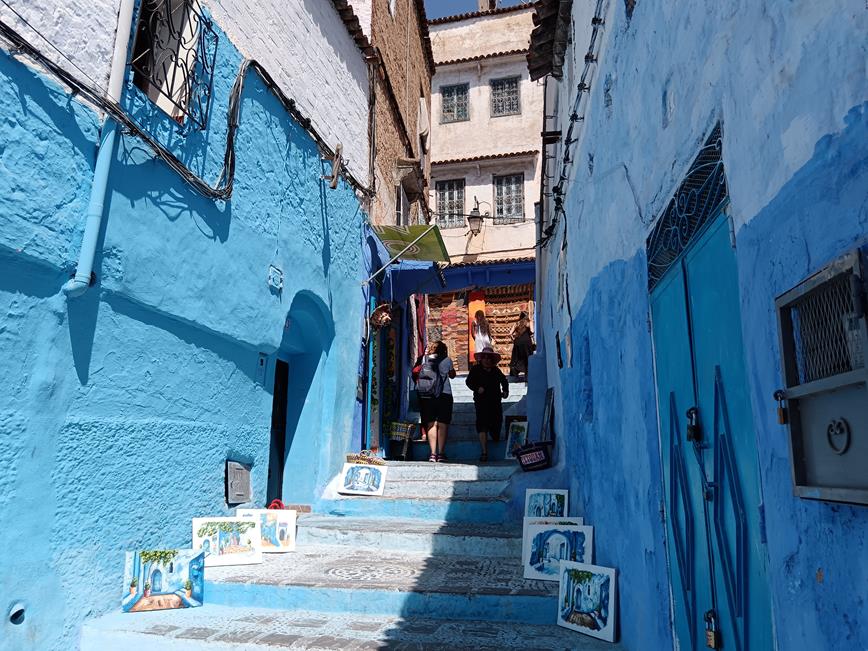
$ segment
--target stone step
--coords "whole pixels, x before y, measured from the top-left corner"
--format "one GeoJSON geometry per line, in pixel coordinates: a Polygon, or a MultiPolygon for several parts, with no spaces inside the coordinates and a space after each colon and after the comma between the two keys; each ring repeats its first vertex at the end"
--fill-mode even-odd
{"type": "Polygon", "coordinates": [[[383,496],[394,498],[423,498],[451,499],[456,497],[467,498],[496,498],[501,496],[509,484],[508,480],[487,481],[483,480],[464,481],[442,480],[435,481],[425,480],[394,480],[389,478],[386,483],[383,496]]]}
{"type": "MultiPolygon", "coordinates": [[[[478,460],[481,452],[480,444],[475,434],[472,438],[468,437],[448,437],[445,452],[450,462],[464,463],[478,460]]],[[[510,464],[517,470],[518,466],[516,461],[506,459],[506,443],[503,439],[498,442],[488,441],[488,457],[491,461],[510,464]]],[[[430,448],[427,443],[414,442],[409,452],[413,461],[424,461],[430,455],[430,448]]]]}
{"type": "Polygon", "coordinates": [[[519,558],[521,554],[521,529],[517,527],[506,527],[500,524],[486,525],[475,523],[435,522],[424,520],[385,518],[361,518],[305,515],[298,518],[297,546],[301,550],[316,549],[323,545],[334,546],[338,545],[350,549],[372,549],[379,553],[383,550],[396,549],[408,552],[474,556],[519,558]]]}
{"type": "Polygon", "coordinates": [[[507,522],[508,516],[507,501],[503,498],[459,498],[420,498],[361,496],[341,496],[333,499],[323,499],[318,504],[316,512],[322,515],[365,517],[406,518],[456,522],[475,522],[485,524],[507,522]]]}
{"type": "Polygon", "coordinates": [[[598,651],[618,649],[618,645],[611,645],[557,626],[471,620],[457,621],[430,618],[435,612],[424,617],[393,617],[325,614],[308,610],[281,611],[262,608],[218,606],[207,604],[199,608],[135,613],[114,613],[85,623],[81,637],[81,651],[271,651],[282,649],[371,651],[378,649],[432,650],[437,649],[473,649],[477,651],[546,649],[551,650],[598,651]]]}
{"type": "Polygon", "coordinates": [[[430,463],[426,461],[412,462],[390,461],[386,463],[389,467],[387,478],[387,483],[394,480],[431,480],[472,481],[476,480],[497,481],[508,480],[516,471],[517,467],[513,464],[508,462],[480,464],[476,463],[430,463]]]}
{"type": "Polygon", "coordinates": [[[420,553],[383,549],[376,551],[324,545],[312,550],[300,549],[292,553],[266,555],[261,564],[205,568],[205,599],[211,604],[275,608],[288,610],[299,609],[348,614],[427,617],[434,613],[445,619],[502,621],[531,624],[555,624],[558,583],[523,579],[520,559],[516,557],[475,557],[459,555],[420,553]]]}

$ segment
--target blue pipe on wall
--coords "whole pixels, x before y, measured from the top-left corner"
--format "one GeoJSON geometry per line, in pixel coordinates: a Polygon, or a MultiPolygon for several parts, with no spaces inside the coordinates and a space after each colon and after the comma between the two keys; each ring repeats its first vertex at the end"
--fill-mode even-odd
{"type": "Polygon", "coordinates": [[[113,119],[107,119],[104,125],[96,161],[82,244],[75,276],[65,283],[62,290],[69,297],[81,296],[90,286],[92,273],[101,225],[109,172],[111,164],[118,125],[113,119]]]}

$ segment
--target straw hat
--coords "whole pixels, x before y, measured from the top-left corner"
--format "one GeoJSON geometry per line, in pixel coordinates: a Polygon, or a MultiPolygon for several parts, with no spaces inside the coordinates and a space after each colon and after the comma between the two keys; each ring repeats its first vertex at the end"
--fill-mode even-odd
{"type": "Polygon", "coordinates": [[[485,346],[481,351],[475,353],[476,359],[479,359],[482,355],[494,357],[494,362],[499,362],[501,358],[501,355],[495,351],[489,346],[485,346]]]}

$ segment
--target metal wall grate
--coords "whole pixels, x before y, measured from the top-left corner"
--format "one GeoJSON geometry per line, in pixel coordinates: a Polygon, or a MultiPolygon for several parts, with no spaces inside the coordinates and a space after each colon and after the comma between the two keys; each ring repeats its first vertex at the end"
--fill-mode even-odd
{"type": "Polygon", "coordinates": [[[646,251],[648,263],[649,291],[653,289],[706,223],[716,214],[728,198],[728,189],[722,159],[722,126],[717,123],[693,162],[685,177],[646,241],[646,251]]]}
{"type": "Polygon", "coordinates": [[[464,179],[436,181],[436,199],[437,223],[442,228],[458,228],[465,226],[464,207],[464,197],[465,183],[464,179]]]}
{"type": "Polygon", "coordinates": [[[468,83],[445,86],[440,87],[441,101],[441,122],[446,123],[450,122],[465,121],[469,119],[469,85],[468,83]]]}
{"type": "Polygon", "coordinates": [[[497,176],[493,178],[495,190],[495,213],[493,222],[497,225],[520,223],[524,221],[524,174],[514,174],[513,175],[497,176]]]}
{"type": "Polygon", "coordinates": [[[521,113],[520,104],[520,76],[491,80],[490,84],[491,98],[491,116],[497,116],[516,115],[521,113]]]}
{"type": "Polygon", "coordinates": [[[864,354],[858,328],[859,315],[855,313],[852,288],[853,274],[845,272],[832,278],[788,305],[792,326],[793,351],[784,351],[794,356],[799,384],[822,379],[864,367],[864,354]]]}

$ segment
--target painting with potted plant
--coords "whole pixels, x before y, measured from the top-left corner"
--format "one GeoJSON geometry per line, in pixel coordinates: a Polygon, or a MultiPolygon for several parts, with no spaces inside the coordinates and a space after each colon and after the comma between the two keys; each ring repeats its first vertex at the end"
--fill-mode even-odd
{"type": "Polygon", "coordinates": [[[207,518],[193,518],[192,525],[193,547],[205,552],[205,567],[226,565],[247,564],[254,564],[262,562],[262,548],[260,523],[258,519],[235,517],[211,517],[207,518]]]}
{"type": "Polygon", "coordinates": [[[201,550],[183,549],[172,550],[142,550],[126,553],[124,588],[122,607],[123,612],[133,612],[202,606],[204,578],[204,554],[201,550]]]}

